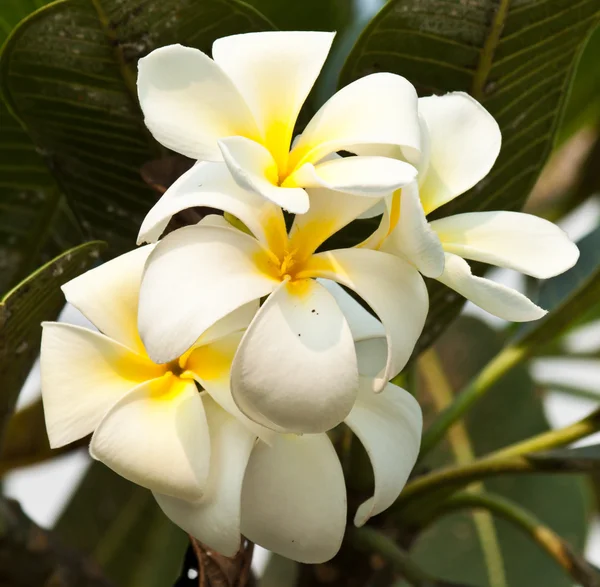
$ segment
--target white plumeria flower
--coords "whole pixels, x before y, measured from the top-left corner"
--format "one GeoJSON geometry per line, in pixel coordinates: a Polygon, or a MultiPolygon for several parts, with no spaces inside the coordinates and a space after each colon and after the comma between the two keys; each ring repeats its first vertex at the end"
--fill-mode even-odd
{"type": "Polygon", "coordinates": [[[255,422],[277,431],[308,433],[324,432],[341,422],[350,412],[358,393],[357,359],[350,328],[336,300],[315,278],[331,279],[355,291],[373,310],[385,325],[388,347],[388,361],[373,379],[373,389],[380,392],[388,381],[404,367],[422,330],[428,307],[427,291],[421,276],[409,263],[391,254],[363,249],[346,249],[314,253],[326,239],[373,205],[370,199],[323,189],[312,190],[310,212],[296,217],[288,237],[282,209],[255,193],[238,187],[224,163],[200,163],[176,181],[143,221],[139,241],[157,240],[173,213],[190,206],[208,206],[221,208],[241,221],[251,234],[233,227],[220,216],[209,216],[199,225],[180,228],[162,239],[149,257],[141,288],[138,327],[149,354],[157,363],[169,362],[186,351],[204,330],[240,306],[268,295],[243,337],[233,363],[231,384],[233,396],[240,409],[255,422]],[[198,187],[197,173],[205,173],[204,183],[198,187]]]}
{"type": "Polygon", "coordinates": [[[473,187],[489,173],[500,151],[501,133],[496,121],[478,102],[465,93],[458,92],[419,99],[419,112],[422,124],[423,159],[419,169],[418,180],[387,198],[381,224],[375,233],[360,246],[382,250],[399,255],[413,263],[424,275],[437,279],[486,311],[503,319],[516,322],[536,320],[547,313],[518,291],[490,280],[473,275],[466,259],[512,269],[537,278],[545,279],[562,273],[574,265],[579,257],[578,248],[559,227],[548,221],[529,214],[505,211],[463,213],[428,222],[426,215],[473,187]]]}
{"type": "Polygon", "coordinates": [[[335,33],[277,31],[236,35],[219,39],[212,46],[213,60],[197,49],[174,45],[157,49],[139,61],[138,93],[146,124],[155,138],[168,148],[200,161],[225,161],[237,182],[293,213],[305,213],[309,207],[309,197],[304,188],[323,187],[359,195],[380,197],[410,182],[416,173],[410,162],[419,161],[420,138],[416,90],[406,79],[391,73],[376,73],[358,80],[339,91],[320,109],[291,148],[292,138],[298,115],[328,55],[335,33]],[[328,160],[327,155],[343,150],[354,152],[357,147],[365,149],[384,146],[395,147],[397,158],[366,155],[328,160]]]}
{"type": "MultiPolygon", "coordinates": [[[[320,563],[332,558],[338,552],[345,530],[347,513],[346,492],[340,461],[326,433],[298,435],[275,433],[268,444],[259,441],[252,449],[240,449],[242,432],[234,419],[221,410],[218,430],[210,419],[212,456],[209,486],[204,498],[195,503],[179,499],[160,497],[157,502],[171,520],[198,539],[226,555],[233,555],[239,547],[240,533],[254,542],[276,553],[304,563],[320,563]]],[[[374,472],[374,495],[358,507],[354,521],[360,527],[371,517],[385,510],[395,501],[406,482],[418,455],[422,428],[422,417],[419,405],[407,391],[388,383],[380,394],[372,394],[370,379],[386,361],[386,343],[382,325],[340,288],[331,282],[322,281],[323,285],[334,295],[346,315],[356,343],[361,384],[357,400],[345,422],[359,438],[368,453],[374,472]]]]}
{"type": "MultiPolygon", "coordinates": [[[[42,346],[42,390],[48,432],[52,447],[61,446],[93,432],[90,452],[124,477],[151,489],[160,507],[179,526],[215,550],[231,557],[239,550],[241,535],[279,554],[306,563],[320,563],[337,554],[345,529],[347,512],[345,483],[340,463],[328,435],[279,435],[253,424],[234,405],[228,387],[229,366],[242,329],[256,307],[250,306],[223,319],[201,337],[196,347],[174,364],[156,365],[147,357],[136,329],[137,302],[143,266],[152,247],[141,248],[116,259],[73,280],[64,287],[67,298],[100,329],[101,333],[65,324],[45,323],[42,346]],[[205,391],[199,393],[193,381],[199,382],[205,391]]],[[[391,505],[399,495],[418,456],[423,418],[415,398],[400,388],[388,383],[381,394],[372,394],[370,379],[386,361],[386,343],[382,325],[333,282],[324,282],[347,316],[359,356],[360,389],[356,403],[345,422],[361,440],[371,460],[375,480],[374,495],[360,506],[354,520],[359,526],[391,505]]]]}
{"type": "Polygon", "coordinates": [[[231,362],[245,328],[258,308],[257,304],[248,304],[217,323],[199,339],[193,350],[167,364],[155,364],[147,355],[137,330],[137,311],[140,283],[145,262],[153,247],[149,245],[131,252],[86,273],[63,286],[66,299],[84,314],[101,332],[62,323],[44,322],[41,351],[41,384],[48,436],[52,447],[57,448],[94,432],[90,444],[90,454],[124,477],[156,492],[185,499],[199,499],[203,494],[208,478],[210,458],[210,435],[205,402],[208,397],[246,421],[250,427],[258,428],[238,411],[229,392],[229,373],[231,362]],[[198,394],[196,381],[206,390],[206,394],[198,394]]]}

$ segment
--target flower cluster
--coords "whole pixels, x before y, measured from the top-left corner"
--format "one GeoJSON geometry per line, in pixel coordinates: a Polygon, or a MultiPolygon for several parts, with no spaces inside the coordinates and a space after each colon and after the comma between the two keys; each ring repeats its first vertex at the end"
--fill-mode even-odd
{"type": "Polygon", "coordinates": [[[417,458],[422,425],[420,408],[412,395],[389,382],[405,367],[423,328],[429,305],[423,276],[435,278],[493,314],[512,321],[536,320],[545,312],[520,293],[471,273],[466,259],[507,267],[542,279],[563,272],[575,263],[579,251],[555,225],[530,215],[505,211],[461,214],[428,222],[427,215],[476,184],[490,172],[502,141],[496,121],[474,100],[464,93],[419,98],[407,79],[388,73],[371,74],[343,88],[320,108],[299,136],[294,136],[298,116],[327,56],[334,35],[314,32],[270,32],[231,36],[214,42],[212,59],[198,50],[175,45],[158,49],[139,62],[139,100],[150,132],[165,146],[198,162],[172,185],[144,219],[137,244],[148,243],[65,284],[64,294],[100,331],[56,323],[44,324],[41,362],[44,407],[50,443],[56,448],[92,433],[90,453],[123,476],[151,490],[164,513],[193,536],[228,556],[238,551],[241,535],[275,552],[308,564],[328,560],[338,551],[347,521],[346,492],[341,464],[327,433],[340,424],[348,426],[361,441],[373,463],[374,494],[356,510],[355,523],[360,525],[390,506],[400,493],[417,458]],[[381,215],[378,228],[363,242],[350,248],[329,249],[328,239],[354,220],[381,215]],[[162,236],[173,214],[197,205],[224,211],[162,236]]]}

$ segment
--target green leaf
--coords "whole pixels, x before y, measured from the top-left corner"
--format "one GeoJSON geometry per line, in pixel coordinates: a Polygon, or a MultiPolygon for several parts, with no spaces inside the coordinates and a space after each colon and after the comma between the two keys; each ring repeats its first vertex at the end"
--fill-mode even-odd
{"type": "MultiPolygon", "coordinates": [[[[466,416],[467,429],[476,455],[483,455],[517,441],[548,430],[541,399],[524,365],[516,368],[494,386],[466,416]]],[[[484,488],[519,504],[568,541],[577,552],[581,552],[585,543],[590,502],[590,492],[587,484],[579,477],[545,473],[544,475],[517,476],[507,475],[485,481],[484,488]]],[[[482,551],[471,514],[457,513],[442,518],[425,531],[416,541],[411,553],[417,563],[434,574],[450,580],[472,583],[483,587],[489,585],[482,551]]],[[[454,390],[460,389],[503,347],[500,335],[481,322],[472,318],[461,318],[438,340],[437,349],[454,390]]],[[[552,560],[518,530],[503,520],[494,520],[509,587],[529,587],[536,585],[547,587],[571,587],[572,582],[552,560]]],[[[440,447],[427,459],[426,466],[434,466],[450,461],[444,447],[440,447]]],[[[427,405],[426,398],[421,398],[421,405],[427,405]]]]}
{"type": "Polygon", "coordinates": [[[557,143],[562,143],[582,127],[597,125],[600,121],[600,68],[598,68],[598,56],[600,52],[600,27],[597,27],[590,37],[584,49],[579,62],[559,132],[557,143]]]}
{"type": "MultiPolygon", "coordinates": [[[[41,263],[72,246],[83,241],[80,229],[44,162],[26,133],[9,111],[1,96],[0,98],[0,192],[0,292],[5,292],[41,263]]],[[[47,2],[43,0],[36,2],[32,0],[15,0],[2,3],[0,10],[0,46],[2,46],[12,29],[23,18],[47,2]]]]}
{"type": "Polygon", "coordinates": [[[580,257],[575,266],[568,271],[554,278],[544,281],[540,289],[537,303],[545,309],[549,310],[549,314],[541,320],[521,326],[517,334],[517,341],[520,346],[541,350],[548,344],[577,324],[591,310],[597,307],[600,296],[600,226],[576,243],[580,250],[580,257]]]}
{"type": "Polygon", "coordinates": [[[39,527],[26,516],[17,502],[3,497],[0,500],[0,545],[3,553],[0,559],[0,573],[2,587],[116,587],[105,578],[93,562],[70,549],[65,548],[55,534],[39,527]]]}
{"type": "Polygon", "coordinates": [[[69,452],[77,448],[88,444],[90,438],[84,438],[76,442],[57,449],[50,449],[46,428],[42,400],[40,399],[13,414],[7,423],[0,453],[0,476],[14,469],[46,461],[66,452],[69,452]]]}
{"type": "Polygon", "coordinates": [[[356,9],[353,4],[347,0],[329,0],[325,3],[320,0],[288,0],[284,2],[277,0],[247,0],[247,3],[255,7],[280,30],[339,31],[348,21],[356,9]]]}
{"type": "Polygon", "coordinates": [[[33,14],[17,27],[7,42],[0,63],[1,86],[9,107],[26,126],[35,144],[41,149],[59,184],[86,228],[93,235],[108,241],[113,254],[133,247],[142,218],[156,200],[156,194],[141,180],[140,169],[143,164],[167,153],[151,137],[144,125],[136,94],[135,81],[137,60],[157,47],[175,42],[209,51],[215,38],[236,33],[269,29],[273,26],[253,8],[237,0],[151,0],[141,3],[137,0],[67,0],[55,2],[33,14]]]}
{"type": "Polygon", "coordinates": [[[80,274],[97,261],[104,244],[99,242],[90,242],[70,250],[51,261],[31,275],[3,297],[0,301],[0,379],[2,386],[0,405],[0,436],[30,369],[39,352],[42,320],[54,320],[65,303],[60,286],[80,274]]]}
{"type": "Polygon", "coordinates": [[[65,543],[91,556],[101,567],[107,576],[118,585],[130,587],[165,587],[173,584],[178,575],[188,542],[186,534],[168,520],[159,508],[149,491],[122,478],[99,462],[94,462],[86,474],[80,486],[55,527],[55,531],[65,543]]]}
{"type": "Polygon", "coordinates": [[[5,428],[0,451],[0,477],[13,470],[50,460],[88,445],[91,437],[88,436],[58,448],[51,449],[46,429],[43,401],[39,399],[12,414],[5,428]]]}
{"type": "MultiPolygon", "coordinates": [[[[525,201],[550,152],[568,93],[573,72],[585,40],[598,21],[600,13],[597,0],[526,0],[515,2],[504,0],[483,0],[475,2],[460,0],[391,0],[371,21],[356,44],[345,65],[340,80],[342,85],[375,71],[390,71],[404,76],[414,83],[421,95],[438,94],[459,90],[468,92],[480,101],[499,122],[503,138],[502,150],[494,168],[484,181],[433,214],[437,217],[463,212],[482,210],[519,209],[525,201]]],[[[460,310],[464,300],[437,282],[430,289],[430,314],[416,352],[427,347],[460,310]]]]}

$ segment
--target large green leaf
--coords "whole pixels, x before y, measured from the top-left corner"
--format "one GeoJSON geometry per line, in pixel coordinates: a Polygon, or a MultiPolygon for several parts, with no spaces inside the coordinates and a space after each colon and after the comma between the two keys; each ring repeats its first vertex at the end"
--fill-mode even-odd
{"type": "Polygon", "coordinates": [[[352,16],[356,9],[353,3],[348,0],[330,0],[326,2],[319,0],[288,0],[284,3],[279,0],[247,0],[247,3],[256,8],[281,30],[338,31],[343,27],[352,16]]]}
{"type": "Polygon", "coordinates": [[[26,516],[17,502],[1,497],[0,502],[0,583],[3,587],[117,587],[107,580],[92,561],[65,547],[53,533],[39,527],[26,516]]]}
{"type": "Polygon", "coordinates": [[[143,217],[156,199],[156,195],[141,179],[140,168],[144,163],[166,153],[146,131],[136,97],[135,82],[136,61],[156,47],[176,42],[209,51],[214,39],[231,34],[272,28],[269,22],[251,7],[237,0],[149,0],[67,0],[56,2],[33,14],[17,27],[7,42],[1,61],[2,88],[9,106],[27,128],[35,144],[40,147],[60,185],[87,229],[95,236],[108,241],[114,253],[131,248],[143,217]]]}
{"type": "MultiPolygon", "coordinates": [[[[421,95],[438,94],[459,90],[468,92],[482,102],[500,124],[504,144],[496,165],[487,178],[467,193],[435,212],[434,216],[477,210],[517,209],[522,206],[550,152],[568,93],[573,71],[583,44],[598,20],[600,8],[597,0],[482,0],[475,2],[460,0],[391,0],[376,16],[367,27],[352,51],[341,74],[342,85],[374,71],[389,71],[403,75],[413,82],[421,95]]],[[[448,322],[457,315],[464,300],[436,282],[431,288],[431,310],[418,349],[428,346],[448,322]]]]}
{"type": "Polygon", "coordinates": [[[188,541],[186,535],[165,517],[149,491],[125,480],[99,462],[94,462],[91,466],[67,508],[55,526],[55,532],[67,544],[91,556],[117,585],[124,587],[164,587],[172,585],[177,577],[183,560],[188,541]]]}
{"type": "MultiPolygon", "coordinates": [[[[524,366],[515,369],[499,382],[467,415],[467,429],[476,454],[482,455],[548,429],[540,398],[524,366]]],[[[576,476],[545,475],[505,476],[486,481],[485,488],[512,500],[534,513],[541,521],[567,540],[576,551],[581,552],[586,537],[590,493],[585,482],[576,476]]],[[[472,518],[469,514],[457,513],[441,519],[422,534],[415,543],[412,553],[421,566],[434,574],[455,581],[463,581],[483,587],[489,585],[483,554],[472,518]]],[[[501,336],[482,323],[472,318],[462,318],[443,334],[436,346],[453,388],[458,390],[502,348],[501,336]]],[[[558,565],[516,529],[503,520],[494,520],[509,587],[529,587],[536,585],[547,587],[570,587],[572,583],[558,565]]],[[[444,462],[448,459],[442,446],[428,458],[429,464],[444,462]]]]}
{"type": "Polygon", "coordinates": [[[60,286],[78,275],[95,263],[104,245],[98,242],[90,242],[67,251],[35,272],[9,292],[0,301],[0,379],[2,386],[0,393],[0,435],[13,408],[18,394],[39,351],[41,334],[41,321],[55,319],[65,302],[60,286]]]}
{"type": "MultiPolygon", "coordinates": [[[[0,292],[4,292],[21,279],[42,262],[83,240],[78,225],[40,155],[21,126],[9,112],[4,100],[0,97],[0,206],[0,292]]],[[[43,0],[8,0],[0,5],[0,47],[20,20],[47,2],[43,0]]]]}
{"type": "Polygon", "coordinates": [[[565,111],[558,138],[559,143],[565,140],[582,127],[588,125],[592,126],[600,123],[600,69],[598,65],[598,55],[600,55],[600,27],[597,27],[590,37],[585,47],[579,62],[565,111]]]}

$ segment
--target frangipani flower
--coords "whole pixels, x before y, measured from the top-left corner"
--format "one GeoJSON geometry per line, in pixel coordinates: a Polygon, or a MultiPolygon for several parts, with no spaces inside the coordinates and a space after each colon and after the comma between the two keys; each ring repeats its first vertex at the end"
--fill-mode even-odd
{"type": "MultiPolygon", "coordinates": [[[[241,330],[256,309],[252,304],[226,317],[202,335],[195,347],[175,364],[157,365],[148,360],[136,329],[136,312],[141,274],[151,246],[130,252],[66,284],[66,295],[103,333],[63,324],[45,323],[42,346],[42,388],[47,427],[52,446],[60,446],[93,432],[90,453],[125,477],[151,489],[160,507],[174,522],[212,548],[230,557],[239,550],[241,535],[281,555],[306,563],[324,562],[336,554],[343,536],[347,517],[346,491],[340,462],[327,434],[287,435],[274,433],[249,421],[237,409],[228,390],[229,367],[241,330]],[[193,381],[199,382],[205,390],[199,391],[193,381]]],[[[385,362],[386,344],[382,325],[335,284],[323,282],[347,315],[359,358],[360,388],[356,403],[345,421],[364,444],[373,466],[375,483],[374,494],[357,511],[354,522],[359,525],[390,506],[400,493],[416,460],[421,437],[421,413],[415,398],[400,388],[388,383],[380,395],[371,393],[371,378],[385,362]]]]}
{"type": "Polygon", "coordinates": [[[243,222],[248,232],[233,227],[220,216],[208,216],[200,225],[181,228],[162,239],[149,257],[141,286],[138,326],[148,352],[155,362],[168,362],[187,351],[203,331],[235,309],[257,299],[267,297],[243,337],[232,366],[231,385],[234,401],[250,419],[273,430],[303,433],[324,432],[341,422],[349,414],[358,394],[357,359],[350,327],[336,300],[315,278],[332,279],[356,292],[382,320],[388,343],[388,361],[373,379],[373,389],[378,392],[405,366],[424,324],[428,303],[426,288],[420,275],[410,264],[396,256],[372,250],[348,249],[314,253],[324,241],[371,206],[372,200],[324,189],[311,190],[311,211],[296,218],[288,236],[281,207],[236,184],[224,163],[200,163],[179,179],[148,214],[140,233],[140,241],[156,240],[174,213],[189,206],[219,207],[243,222]]]}
{"type": "MultiPolygon", "coordinates": [[[[196,503],[174,498],[159,498],[158,503],[166,514],[185,531],[224,554],[233,555],[238,550],[240,533],[260,545],[283,556],[306,563],[324,562],[336,554],[343,538],[347,517],[346,491],[340,462],[327,434],[273,434],[269,444],[259,441],[249,453],[238,449],[241,428],[221,409],[220,422],[213,432],[213,420],[209,420],[213,454],[208,488],[204,498],[196,503]],[[214,438],[222,439],[216,450],[214,438]]],[[[360,386],[357,400],[345,422],[359,438],[368,453],[374,472],[375,488],[373,496],[359,506],[354,519],[356,525],[361,526],[372,516],[384,511],[395,501],[406,482],[418,455],[422,426],[422,416],[418,403],[407,391],[388,383],[380,394],[373,394],[370,379],[386,361],[386,344],[382,325],[340,288],[323,280],[322,285],[335,297],[346,316],[354,337],[359,358],[360,386]]]]}
{"type": "Polygon", "coordinates": [[[210,438],[206,400],[208,396],[253,426],[236,408],[229,391],[229,369],[244,328],[257,310],[257,304],[248,304],[217,323],[198,340],[193,350],[167,364],[156,364],[149,359],[137,331],[137,308],[143,265],[154,246],[150,245],[131,252],[86,273],[63,286],[66,298],[98,328],[100,332],[68,324],[44,322],[41,351],[41,383],[48,436],[52,447],[59,447],[92,433],[90,453],[122,476],[156,492],[185,499],[199,499],[203,494],[208,479],[210,459],[210,438]],[[196,381],[206,390],[206,394],[198,394],[196,381]]]}
{"type": "Polygon", "coordinates": [[[212,46],[213,59],[196,49],[175,45],[159,48],[139,61],[138,93],[146,124],[155,138],[168,148],[201,161],[225,161],[237,182],[293,213],[305,213],[309,207],[309,196],[303,188],[324,187],[354,194],[380,197],[411,181],[416,174],[412,165],[398,159],[368,155],[328,160],[327,155],[343,150],[354,152],[355,148],[394,147],[394,153],[411,162],[418,161],[420,146],[416,91],[408,81],[394,74],[377,73],[362,78],[339,91],[318,111],[290,150],[298,115],[327,57],[334,34],[322,32],[288,32],[278,31],[236,35],[219,39],[212,46]]]}
{"type": "Polygon", "coordinates": [[[419,112],[422,124],[423,157],[417,181],[387,199],[385,211],[379,228],[362,246],[397,254],[413,263],[424,275],[437,279],[491,314],[510,321],[530,321],[542,317],[546,312],[518,291],[472,274],[467,259],[516,270],[527,275],[542,279],[558,275],[574,265],[579,255],[578,249],[561,229],[549,221],[524,213],[501,211],[464,213],[428,222],[426,215],[468,190],[488,174],[499,153],[501,141],[500,129],[491,115],[476,101],[466,94],[458,92],[419,99],[419,112]]]}

